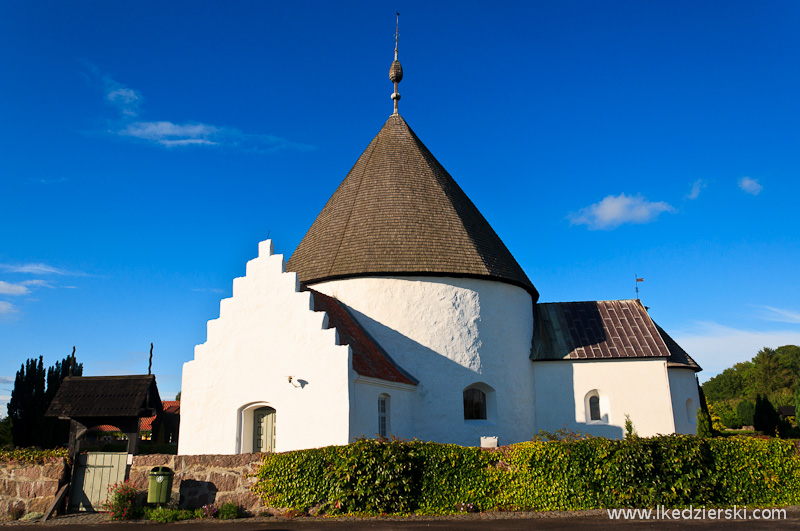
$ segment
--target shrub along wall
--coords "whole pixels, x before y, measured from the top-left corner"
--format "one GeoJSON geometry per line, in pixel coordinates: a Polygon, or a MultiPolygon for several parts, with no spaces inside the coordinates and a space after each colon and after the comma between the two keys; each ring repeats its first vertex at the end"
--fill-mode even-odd
{"type": "Polygon", "coordinates": [[[597,438],[569,441],[523,443],[490,451],[475,448],[416,441],[392,441],[360,440],[352,445],[265,455],[254,489],[268,506],[303,510],[321,506],[330,513],[455,513],[470,505],[476,510],[559,510],[628,507],[733,506],[791,505],[800,503],[800,454],[793,441],[739,437],[708,439],[675,435],[621,440],[597,438]]]}

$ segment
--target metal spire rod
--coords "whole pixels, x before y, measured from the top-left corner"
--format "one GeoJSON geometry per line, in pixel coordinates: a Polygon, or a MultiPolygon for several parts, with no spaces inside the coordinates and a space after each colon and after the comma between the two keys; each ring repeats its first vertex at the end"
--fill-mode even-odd
{"type": "Polygon", "coordinates": [[[400,98],[400,95],[398,91],[398,83],[402,80],[403,74],[402,67],[398,59],[399,22],[399,12],[397,12],[397,22],[395,36],[395,43],[394,60],[391,65],[390,70],[390,79],[394,85],[394,91],[391,97],[394,103],[394,115],[398,114],[398,102],[400,98]]]}
{"type": "Polygon", "coordinates": [[[395,51],[394,60],[397,60],[398,54],[398,49],[399,27],[399,12],[396,12],[397,18],[396,24],[395,41],[395,51]]]}

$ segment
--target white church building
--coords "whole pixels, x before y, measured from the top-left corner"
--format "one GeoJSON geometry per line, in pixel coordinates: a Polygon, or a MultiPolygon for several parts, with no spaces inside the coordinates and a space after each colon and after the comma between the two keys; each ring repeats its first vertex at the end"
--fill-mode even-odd
{"type": "Polygon", "coordinates": [[[397,85],[403,74],[395,53],[389,77],[395,83],[395,111],[350,170],[287,262],[267,240],[259,244],[258,257],[247,263],[245,276],[233,280],[233,296],[221,301],[219,318],[208,322],[207,339],[183,369],[179,454],[227,454],[290,450],[346,444],[359,437],[393,436],[473,446],[498,438],[500,445],[529,440],[540,430],[568,429],[613,438],[622,438],[627,414],[640,435],[695,433],[698,392],[695,374],[701,367],[652,320],[639,300],[540,303],[538,291],[480,212],[397,112],[397,85]]]}

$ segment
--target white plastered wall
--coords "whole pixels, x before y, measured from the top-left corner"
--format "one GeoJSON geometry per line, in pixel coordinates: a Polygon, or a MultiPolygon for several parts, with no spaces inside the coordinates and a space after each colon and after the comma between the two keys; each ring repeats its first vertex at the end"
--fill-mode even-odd
{"type": "Polygon", "coordinates": [[[376,437],[378,433],[378,399],[381,395],[388,397],[388,434],[404,439],[410,439],[414,437],[413,413],[415,392],[415,387],[411,385],[388,382],[383,380],[355,375],[352,395],[350,431],[351,440],[362,436],[370,438],[376,437]]]}
{"type": "MultiPolygon", "coordinates": [[[[530,439],[534,425],[534,398],[533,369],[529,357],[533,326],[531,296],[523,289],[503,282],[465,278],[433,277],[366,277],[324,282],[310,287],[336,298],[346,305],[357,320],[397,364],[419,380],[413,399],[412,436],[422,439],[473,446],[478,445],[481,436],[499,436],[501,445],[530,439]],[[462,390],[477,382],[495,390],[489,401],[495,405],[494,412],[486,421],[464,421],[462,390]]],[[[364,422],[371,426],[375,414],[368,412],[364,422]]],[[[354,419],[354,425],[362,420],[354,419]]]]}
{"type": "Polygon", "coordinates": [[[296,273],[286,273],[283,255],[272,255],[272,243],[268,240],[259,244],[259,257],[247,263],[246,276],[234,279],[232,297],[221,301],[219,318],[208,322],[207,341],[196,347],[194,360],[184,364],[183,371],[179,455],[241,453],[252,449],[252,421],[246,415],[261,405],[276,409],[276,451],[282,451],[349,443],[349,377],[351,361],[349,346],[339,346],[336,329],[327,329],[327,314],[313,311],[313,300],[310,292],[300,292],[296,273]]]}
{"type": "Polygon", "coordinates": [[[536,430],[556,431],[563,428],[611,438],[624,437],[625,415],[629,415],[639,436],[649,436],[675,433],[675,427],[668,373],[665,358],[638,358],[626,359],[536,361],[534,366],[537,395],[536,430]],[[591,421],[587,398],[595,390],[600,400],[601,421],[591,421]]]}
{"type": "Polygon", "coordinates": [[[699,407],[699,396],[696,377],[693,369],[672,367],[668,369],[669,381],[672,399],[672,404],[675,420],[675,432],[679,433],[695,435],[697,428],[697,410],[699,407]]]}

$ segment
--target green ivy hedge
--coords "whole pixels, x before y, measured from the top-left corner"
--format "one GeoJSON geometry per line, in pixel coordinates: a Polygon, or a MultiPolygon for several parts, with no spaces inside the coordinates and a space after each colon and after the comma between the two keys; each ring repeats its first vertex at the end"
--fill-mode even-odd
{"type": "Polygon", "coordinates": [[[45,458],[58,457],[68,457],[68,450],[65,448],[53,449],[25,448],[17,448],[13,449],[6,449],[0,450],[0,462],[19,461],[31,463],[41,463],[45,458]]]}
{"type": "Polygon", "coordinates": [[[386,441],[363,439],[349,445],[266,455],[253,488],[267,506],[304,510],[321,505],[330,514],[449,514],[465,510],[568,510],[631,507],[741,506],[791,505],[800,503],[800,452],[792,441],[746,437],[704,439],[691,436],[675,435],[646,438],[633,437],[623,440],[596,438],[565,441],[528,442],[489,451],[476,448],[417,441],[386,441]]]}

